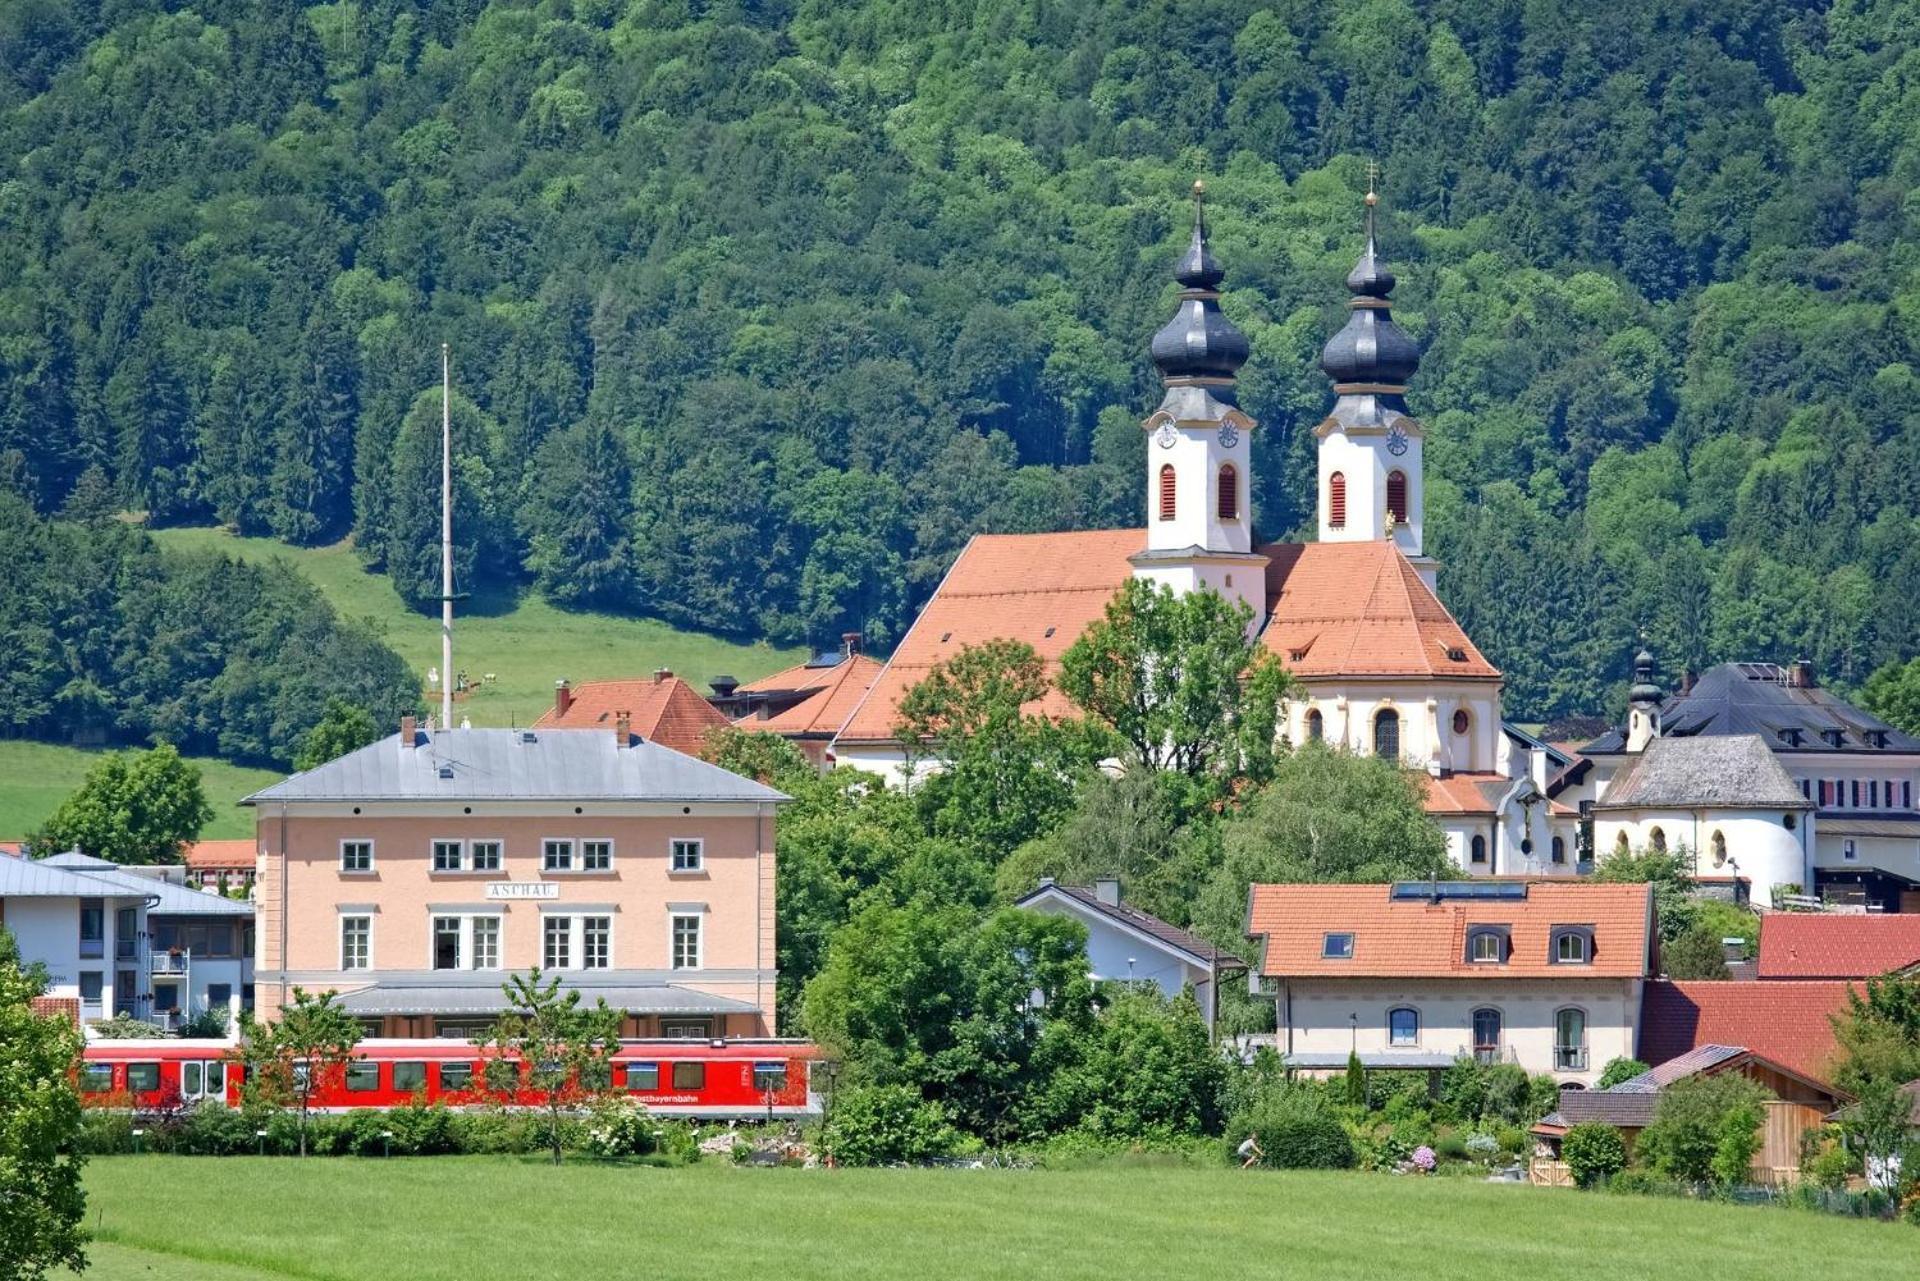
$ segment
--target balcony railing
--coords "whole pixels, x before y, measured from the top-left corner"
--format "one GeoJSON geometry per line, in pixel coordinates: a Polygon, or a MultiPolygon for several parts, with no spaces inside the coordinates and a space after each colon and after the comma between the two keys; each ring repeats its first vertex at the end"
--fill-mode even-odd
{"type": "Polygon", "coordinates": [[[189,971],[191,956],[188,952],[174,953],[155,951],[150,954],[150,974],[157,976],[185,976],[189,971]]]}
{"type": "Polygon", "coordinates": [[[1555,1046],[1555,1071],[1585,1071],[1588,1065],[1588,1053],[1586,1047],[1562,1046],[1555,1046]]]}

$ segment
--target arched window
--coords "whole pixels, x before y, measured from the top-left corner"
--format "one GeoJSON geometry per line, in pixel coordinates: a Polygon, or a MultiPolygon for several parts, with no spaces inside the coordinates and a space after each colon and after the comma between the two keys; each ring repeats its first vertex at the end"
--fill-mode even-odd
{"type": "Polygon", "coordinates": [[[1328,482],[1328,501],[1327,512],[1329,528],[1336,529],[1344,528],[1346,521],[1346,482],[1343,472],[1335,472],[1330,475],[1328,482]]]}
{"type": "Polygon", "coordinates": [[[1456,709],[1452,716],[1452,724],[1453,732],[1457,735],[1466,735],[1471,727],[1471,717],[1468,711],[1464,709],[1456,709]]]}
{"type": "Polygon", "coordinates": [[[1486,964],[1504,964],[1508,956],[1509,938],[1503,927],[1478,927],[1470,931],[1467,942],[1466,959],[1469,963],[1486,964]]]}
{"type": "Polygon", "coordinates": [[[1474,1056],[1480,1063],[1492,1063],[1498,1060],[1501,1048],[1503,1019],[1500,1011],[1489,1006],[1474,1009],[1471,1015],[1471,1028],[1474,1056]]]}
{"type": "Polygon", "coordinates": [[[1324,719],[1322,713],[1317,709],[1310,709],[1306,716],[1306,731],[1309,739],[1313,741],[1324,741],[1324,719]]]}
{"type": "Polygon", "coordinates": [[[1630,853],[1630,843],[1627,833],[1623,830],[1616,835],[1615,850],[1616,854],[1624,855],[1630,853]]]}
{"type": "Polygon", "coordinates": [[[1566,860],[1566,850],[1564,838],[1556,834],[1551,841],[1551,861],[1556,864],[1564,864],[1566,860]]]}
{"type": "Polygon", "coordinates": [[[1648,840],[1649,847],[1653,852],[1664,853],[1667,847],[1665,832],[1661,827],[1655,826],[1650,830],[1648,840]]]}
{"type": "Polygon", "coordinates": [[[1587,1066],[1587,1021],[1584,1011],[1576,1007],[1565,1007],[1555,1013],[1555,1071],[1584,1071],[1587,1066]]]}
{"type": "Polygon", "coordinates": [[[1387,475],[1387,508],[1395,524],[1407,523],[1407,479],[1405,473],[1396,469],[1387,475]]]}
{"type": "Polygon", "coordinates": [[[1388,1018],[1389,1044],[1395,1047],[1411,1047],[1418,1044],[1419,1030],[1419,1015],[1416,1009],[1408,1007],[1397,1007],[1389,1011],[1388,1018]]]}
{"type": "Polygon", "coordinates": [[[1220,467],[1218,478],[1217,510],[1219,520],[1239,520],[1239,491],[1237,470],[1231,463],[1220,467]]]}
{"type": "Polygon", "coordinates": [[[1160,470],[1159,477],[1159,520],[1170,521],[1176,518],[1176,475],[1174,467],[1170,464],[1164,464],[1160,470]]]}
{"type": "Polygon", "coordinates": [[[1554,935],[1552,960],[1557,964],[1587,964],[1592,958],[1592,946],[1590,930],[1583,927],[1558,929],[1554,935]]]}
{"type": "Polygon", "coordinates": [[[1710,840],[1710,848],[1714,867],[1723,867],[1727,860],[1727,850],[1725,838],[1721,831],[1715,830],[1712,834],[1710,840]]]}
{"type": "Polygon", "coordinates": [[[1471,839],[1471,862],[1478,864],[1484,864],[1487,860],[1487,845],[1485,836],[1476,834],[1471,839]]]}
{"type": "Polygon", "coordinates": [[[1397,712],[1391,709],[1381,709],[1374,718],[1374,751],[1378,758],[1396,762],[1400,759],[1399,720],[1397,712]]]}

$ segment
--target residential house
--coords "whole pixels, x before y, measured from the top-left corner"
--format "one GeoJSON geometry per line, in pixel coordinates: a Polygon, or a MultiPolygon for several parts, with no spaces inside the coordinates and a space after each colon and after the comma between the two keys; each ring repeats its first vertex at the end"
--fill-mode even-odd
{"type": "Polygon", "coordinates": [[[623,717],[635,736],[693,757],[703,752],[708,734],[729,724],[690,684],[662,667],[646,679],[585,682],[576,687],[564,679],[556,682],[554,704],[535,721],[534,729],[596,729],[610,735],[623,717]]]}
{"type": "Polygon", "coordinates": [[[1641,1018],[1641,993],[1656,965],[1657,932],[1651,886],[1546,880],[1430,882],[1359,885],[1253,885],[1246,928],[1260,950],[1252,969],[1254,991],[1274,1000],[1277,1048],[1291,1065],[1310,1070],[1342,1069],[1353,1051],[1368,1068],[1442,1069],[1464,1054],[1489,1062],[1510,1062],[1569,1084],[1591,1085],[1609,1059],[1633,1056],[1641,1018]]]}
{"type": "Polygon", "coordinates": [[[1561,1158],[1561,1142],[1573,1126],[1590,1122],[1608,1124],[1621,1131],[1630,1153],[1642,1130],[1654,1121],[1663,1092],[1681,1081],[1734,1073],[1755,1081],[1768,1093],[1760,1143],[1752,1159],[1752,1180],[1765,1185],[1787,1184],[1798,1178],[1802,1137],[1823,1125],[1826,1116],[1851,1100],[1851,1096],[1829,1084],[1740,1046],[1705,1044],[1605,1090],[1562,1089],[1558,1108],[1531,1128],[1539,1143],[1531,1169],[1534,1183],[1562,1185],[1572,1181],[1561,1158]]]}
{"type": "Polygon", "coordinates": [[[1773,913],[1762,917],[1757,974],[1761,980],[1863,979],[1883,974],[1920,972],[1920,914],[1865,915],[1816,913],[1773,913]]]}
{"type": "Polygon", "coordinates": [[[252,838],[235,839],[209,839],[197,841],[188,846],[183,855],[187,881],[210,891],[246,890],[252,886],[256,873],[257,846],[252,838]]]}
{"type": "Polygon", "coordinates": [[[1122,883],[1116,878],[1103,878],[1090,887],[1065,886],[1047,878],[1015,904],[1020,908],[1052,915],[1063,915],[1079,921],[1087,929],[1089,973],[1097,981],[1110,984],[1151,985],[1170,998],[1191,990],[1210,1031],[1216,1022],[1220,981],[1246,974],[1247,962],[1192,933],[1122,901],[1122,883]]]}
{"type": "Polygon", "coordinates": [[[794,743],[818,768],[827,769],[835,763],[830,747],[885,666],[861,652],[859,633],[847,633],[838,653],[822,656],[741,686],[730,677],[715,677],[710,702],[740,728],[779,735],[794,743]]]}
{"type": "Polygon", "coordinates": [[[766,1036],[775,1033],[775,813],[781,793],[639,736],[620,718],[610,730],[420,729],[408,718],[399,733],[262,790],[242,802],[255,807],[262,858],[259,885],[259,1007],[273,1011],[294,987],[340,990],[345,1008],[382,1035],[471,1037],[500,1013],[505,974],[538,966],[590,1000],[601,997],[624,1012],[626,1036],[766,1036]]]}
{"type": "Polygon", "coordinates": [[[1811,807],[1802,843],[1809,859],[1805,892],[1887,911],[1920,911],[1920,742],[1820,686],[1809,663],[1736,662],[1719,665],[1688,681],[1670,697],[1652,677],[1653,657],[1642,651],[1626,724],[1605,733],[1579,750],[1592,767],[1569,800],[1607,801],[1611,784],[1654,739],[1751,735],[1760,738],[1811,807]]]}

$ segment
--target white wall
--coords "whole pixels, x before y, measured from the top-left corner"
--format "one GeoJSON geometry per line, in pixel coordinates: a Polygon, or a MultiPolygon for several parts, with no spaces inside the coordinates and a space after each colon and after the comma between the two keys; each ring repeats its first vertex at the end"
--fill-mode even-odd
{"type": "Polygon", "coordinates": [[[1500,1010],[1503,1018],[1503,1061],[1516,1062],[1532,1074],[1550,1074],[1562,1082],[1592,1085],[1609,1059],[1634,1056],[1640,1003],[1640,981],[1619,979],[1369,979],[1335,980],[1313,978],[1286,980],[1280,999],[1277,1044],[1283,1052],[1343,1055],[1356,1046],[1364,1054],[1437,1054],[1451,1056],[1472,1052],[1471,1011],[1486,1005],[1500,1010]],[[1587,1057],[1584,1069],[1560,1070],[1555,1067],[1555,1014],[1569,1005],[1587,1014],[1587,1057]],[[1410,1006],[1421,1014],[1416,1046],[1391,1046],[1386,1015],[1398,1006],[1410,1006]]]}
{"type": "Polygon", "coordinates": [[[1809,878],[1804,840],[1812,839],[1806,811],[1794,812],[1795,827],[1788,829],[1782,820],[1787,811],[1726,809],[1682,810],[1638,809],[1629,811],[1597,810],[1594,816],[1596,856],[1603,857],[1618,848],[1622,834],[1632,850],[1652,847],[1654,828],[1660,828],[1669,851],[1684,846],[1695,855],[1696,874],[1709,879],[1737,874],[1750,882],[1753,903],[1771,908],[1774,884],[1793,884],[1805,887],[1809,878]],[[1717,832],[1723,835],[1731,868],[1714,862],[1712,836],[1717,832]]]}
{"type": "Polygon", "coordinates": [[[1452,772],[1503,772],[1508,766],[1505,736],[1501,729],[1499,687],[1496,681],[1448,682],[1335,680],[1318,678],[1302,681],[1305,696],[1288,700],[1283,709],[1282,730],[1294,743],[1307,741],[1307,711],[1321,711],[1325,741],[1361,754],[1373,754],[1376,713],[1392,707],[1400,716],[1400,753],[1402,762],[1415,770],[1433,766],[1452,772]],[[1455,734],[1451,724],[1456,710],[1466,710],[1470,722],[1466,734],[1455,734]]]}
{"type": "Polygon", "coordinates": [[[1394,469],[1407,475],[1407,520],[1395,526],[1394,541],[1407,556],[1420,557],[1423,547],[1424,502],[1421,428],[1415,421],[1407,417],[1400,420],[1407,431],[1407,452],[1396,458],[1386,450],[1386,429],[1365,429],[1355,433],[1336,427],[1321,439],[1318,450],[1318,482],[1319,542],[1374,541],[1384,537],[1387,476],[1394,469]],[[1346,521],[1340,529],[1330,525],[1328,502],[1330,478],[1335,471],[1343,474],[1346,482],[1346,521]]]}
{"type": "Polygon", "coordinates": [[[103,898],[105,934],[100,958],[80,957],[79,923],[80,897],[10,897],[4,901],[4,925],[13,933],[24,961],[44,963],[50,975],[49,996],[79,998],[80,973],[95,971],[102,973],[101,1009],[87,1012],[88,1017],[113,1015],[116,1002],[116,982],[121,970],[134,972],[135,1013],[144,1016],[147,1007],[138,999],[146,994],[146,958],[138,936],[145,928],[145,898],[103,898]],[[133,957],[118,957],[118,908],[133,907],[136,913],[133,957]]]}
{"type": "Polygon", "coordinates": [[[1175,425],[1170,446],[1162,447],[1160,427],[1170,416],[1158,413],[1146,419],[1147,443],[1146,493],[1147,549],[1174,550],[1195,546],[1216,550],[1250,552],[1253,530],[1250,507],[1250,426],[1244,422],[1232,425],[1236,438],[1231,448],[1219,444],[1219,424],[1196,422],[1175,425]],[[1230,521],[1219,520],[1217,478],[1220,467],[1228,463],[1235,467],[1239,479],[1238,518],[1230,521]],[[1160,476],[1163,466],[1173,466],[1176,479],[1176,507],[1174,520],[1160,520],[1160,476]]]}
{"type": "Polygon", "coordinates": [[[1178,956],[1114,922],[1092,912],[1078,911],[1057,899],[1040,898],[1027,906],[1030,911],[1069,916],[1087,926],[1089,973],[1103,981],[1153,982],[1168,999],[1177,996],[1190,984],[1193,988],[1204,1017],[1211,1009],[1208,969],[1178,956]]]}

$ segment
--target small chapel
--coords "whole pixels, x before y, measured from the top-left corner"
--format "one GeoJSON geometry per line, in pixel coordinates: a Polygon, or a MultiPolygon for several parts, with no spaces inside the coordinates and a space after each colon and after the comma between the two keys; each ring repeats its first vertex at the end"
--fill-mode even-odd
{"type": "MultiPolygon", "coordinates": [[[[1364,244],[1346,283],[1348,320],[1325,344],[1320,361],[1336,399],[1317,429],[1316,541],[1256,543],[1251,510],[1251,437],[1259,426],[1238,404],[1235,379],[1251,345],[1219,307],[1225,270],[1210,250],[1203,185],[1195,183],[1191,242],[1173,272],[1180,287],[1175,315],[1153,336],[1149,351],[1164,385],[1163,398],[1141,424],[1147,440],[1145,528],[973,537],[831,745],[836,762],[899,777],[907,755],[892,734],[900,698],[934,666],[993,638],[1026,642],[1055,670],[1062,655],[1131,576],[1185,592],[1206,588],[1250,606],[1260,643],[1279,657],[1300,688],[1282,710],[1281,733],[1296,743],[1316,739],[1395,761],[1424,773],[1427,810],[1446,833],[1452,859],[1469,875],[1571,875],[1589,868],[1576,844],[1579,813],[1548,795],[1565,758],[1501,720],[1501,677],[1439,599],[1437,562],[1423,548],[1423,429],[1405,400],[1420,359],[1418,344],[1394,322],[1390,297],[1396,282],[1377,246],[1375,191],[1365,196],[1364,244]]],[[[1027,710],[1065,715],[1069,704],[1055,690],[1027,710]]]]}

